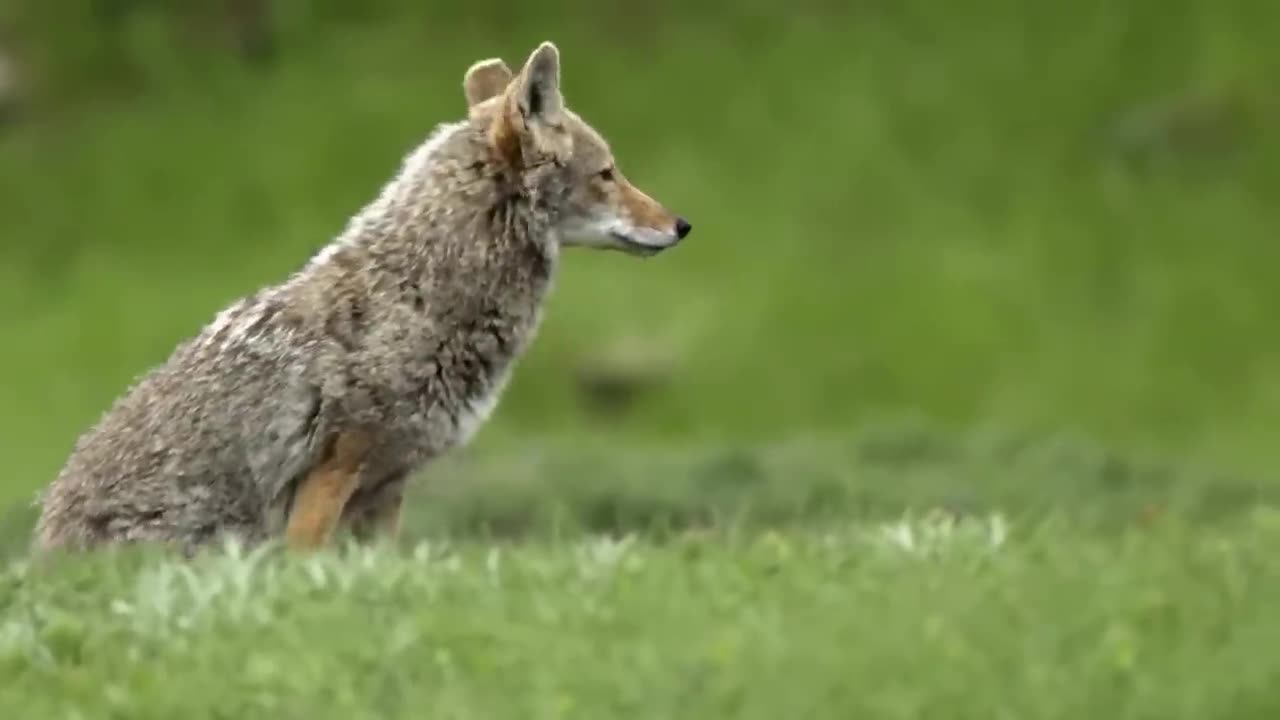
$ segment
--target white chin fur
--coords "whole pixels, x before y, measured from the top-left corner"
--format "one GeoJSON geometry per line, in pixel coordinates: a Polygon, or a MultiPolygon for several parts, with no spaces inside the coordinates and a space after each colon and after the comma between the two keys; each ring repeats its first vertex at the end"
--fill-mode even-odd
{"type": "Polygon", "coordinates": [[[674,232],[664,232],[637,226],[615,219],[608,221],[574,224],[561,229],[561,243],[566,246],[573,246],[609,249],[638,250],[661,250],[674,244],[677,239],[674,232]]]}

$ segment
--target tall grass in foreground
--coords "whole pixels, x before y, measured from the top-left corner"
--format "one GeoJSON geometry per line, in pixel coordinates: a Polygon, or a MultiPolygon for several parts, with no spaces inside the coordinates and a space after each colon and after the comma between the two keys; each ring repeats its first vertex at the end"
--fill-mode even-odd
{"type": "Polygon", "coordinates": [[[289,559],[270,549],[211,553],[189,564],[135,552],[10,566],[0,576],[0,703],[15,717],[223,718],[227,717],[404,718],[694,718],[863,717],[886,718],[1272,718],[1279,711],[1276,603],[1280,601],[1280,515],[1259,510],[1213,532],[1174,521],[1103,538],[1059,522],[1010,526],[997,517],[907,521],[887,526],[847,524],[823,530],[683,536],[662,543],[640,536],[501,544],[430,542],[394,553],[384,546],[289,559]]]}

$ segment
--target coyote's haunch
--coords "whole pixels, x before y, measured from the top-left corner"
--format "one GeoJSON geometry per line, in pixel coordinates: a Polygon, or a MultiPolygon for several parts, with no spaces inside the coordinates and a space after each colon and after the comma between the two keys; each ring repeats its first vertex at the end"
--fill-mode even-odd
{"type": "Polygon", "coordinates": [[[86,548],[109,542],[158,541],[191,552],[211,540],[229,535],[251,544],[282,536],[291,547],[318,548],[341,526],[362,540],[397,531],[405,481],[427,461],[465,442],[495,407],[516,359],[533,339],[562,246],[588,246],[651,256],[687,236],[691,227],[627,181],[600,135],[563,104],[558,49],[548,41],[535,50],[517,75],[498,59],[479,61],[464,74],[467,119],[439,126],[404,162],[400,171],[331,243],[283,283],[261,289],[232,304],[139,381],[78,441],[66,465],[43,496],[35,543],[40,548],[86,548]]]}

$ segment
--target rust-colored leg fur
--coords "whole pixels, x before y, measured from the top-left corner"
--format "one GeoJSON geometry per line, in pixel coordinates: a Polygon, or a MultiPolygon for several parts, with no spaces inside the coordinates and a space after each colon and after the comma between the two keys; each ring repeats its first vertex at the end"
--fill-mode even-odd
{"type": "Polygon", "coordinates": [[[370,445],[367,435],[355,432],[342,432],[335,437],[324,460],[299,481],[289,513],[285,535],[287,546],[296,550],[317,549],[329,541],[348,501],[358,486],[360,468],[370,445]]]}

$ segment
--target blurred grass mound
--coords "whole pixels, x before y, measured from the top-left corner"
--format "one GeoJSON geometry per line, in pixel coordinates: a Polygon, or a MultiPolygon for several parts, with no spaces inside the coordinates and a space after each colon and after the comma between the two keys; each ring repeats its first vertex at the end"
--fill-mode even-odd
{"type": "Polygon", "coordinates": [[[1171,458],[1117,453],[1085,437],[1011,432],[991,428],[956,435],[916,420],[874,426],[854,435],[813,437],[761,446],[726,446],[684,450],[577,446],[571,441],[507,456],[454,460],[425,475],[412,493],[407,518],[408,535],[508,538],[586,533],[666,535],[709,530],[766,528],[837,523],[853,518],[868,522],[890,521],[907,514],[937,513],[957,517],[1001,512],[1016,521],[1033,523],[1060,515],[1099,530],[1140,526],[1169,517],[1207,523],[1280,498],[1274,479],[1228,473],[1171,458]]]}
{"type": "MultiPolygon", "coordinates": [[[[854,434],[808,437],[765,445],[721,445],[685,449],[621,447],[611,443],[586,446],[573,437],[499,454],[462,455],[437,462],[413,484],[405,509],[405,543],[426,539],[524,540],[588,534],[622,535],[636,533],[655,538],[711,532],[753,531],[857,522],[890,522],[904,516],[937,514],[958,518],[999,513],[1016,523],[1033,524],[1059,517],[1100,532],[1144,526],[1173,518],[1186,522],[1213,523],[1263,504],[1280,503],[1280,486],[1274,479],[1227,473],[1174,458],[1117,453],[1085,437],[985,428],[957,435],[913,417],[876,425],[854,434]]],[[[0,546],[10,555],[25,551],[35,513],[25,502],[0,515],[0,546]]]]}

